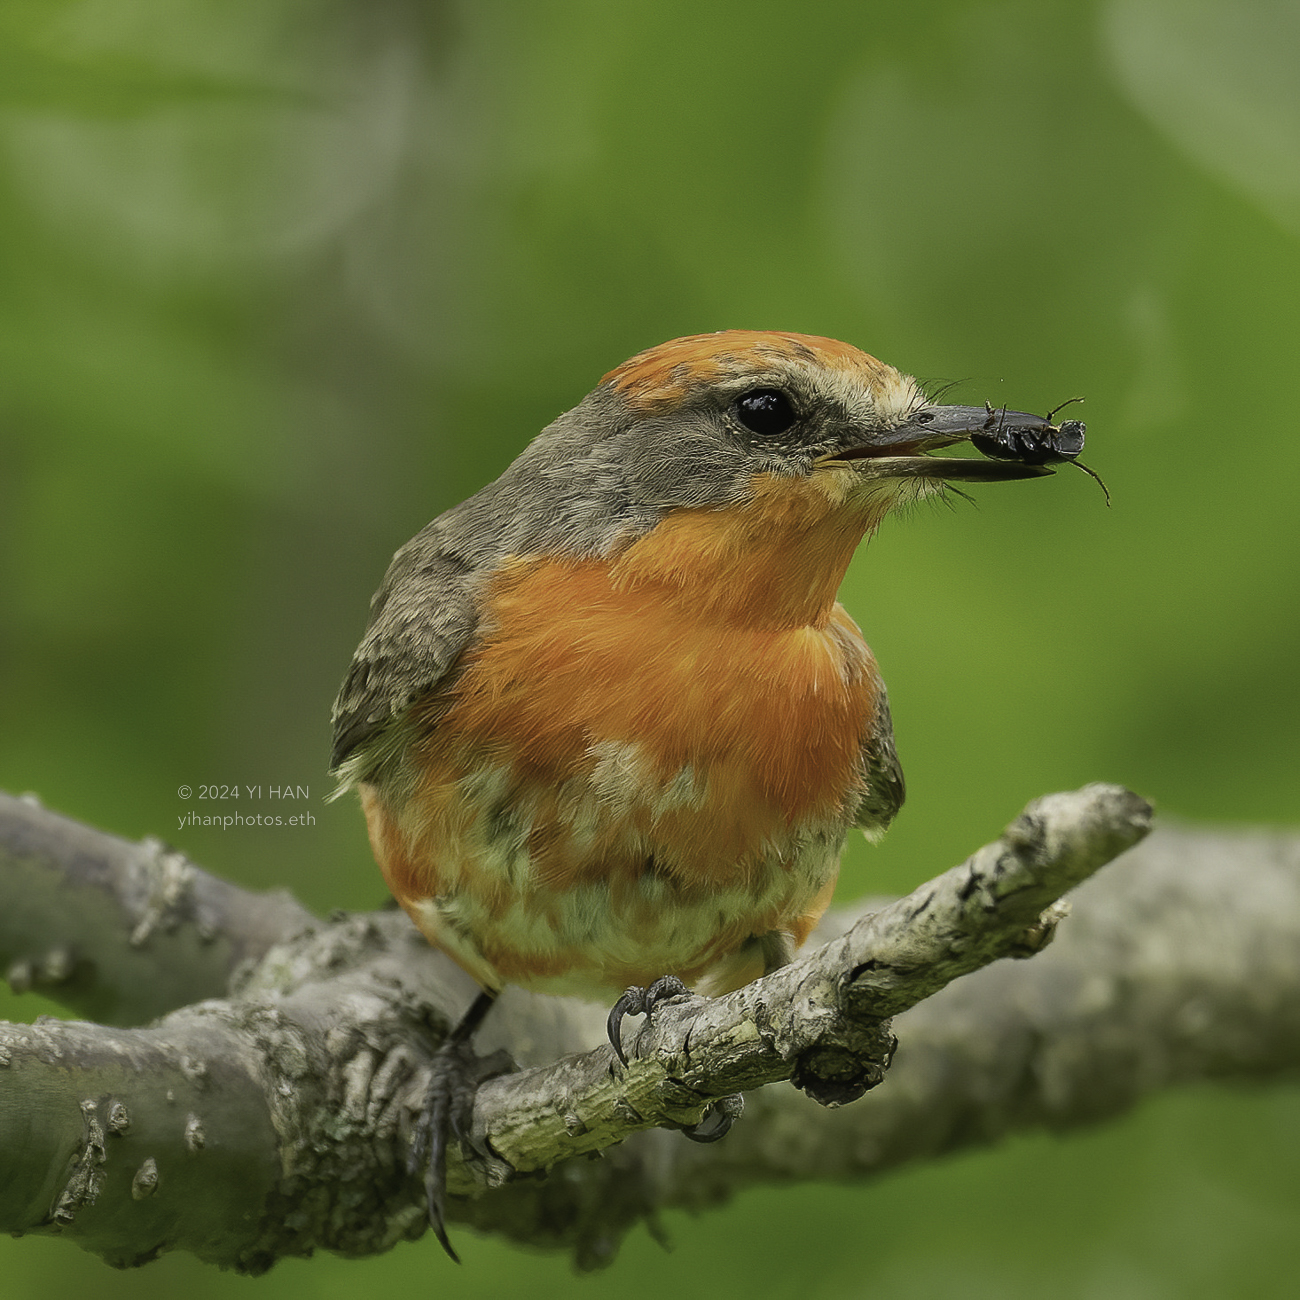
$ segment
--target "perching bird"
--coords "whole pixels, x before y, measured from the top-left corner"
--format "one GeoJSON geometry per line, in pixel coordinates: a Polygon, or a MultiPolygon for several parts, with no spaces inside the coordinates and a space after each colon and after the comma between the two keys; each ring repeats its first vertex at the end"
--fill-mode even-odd
{"type": "MultiPolygon", "coordinates": [[[[459,1033],[465,1039],[504,984],[604,999],[673,975],[703,993],[730,990],[786,962],[829,904],[847,831],[881,835],[905,797],[884,685],[869,647],[835,595],[854,551],[892,509],[941,491],[944,482],[1019,479],[1051,473],[1040,465],[928,456],[930,452],[995,428],[1052,429],[1037,415],[930,403],[915,381],[851,346],[818,336],[737,330],[677,339],[639,354],[607,374],[591,394],[543,431],[498,480],[435,520],[397,553],[372,604],[370,622],[335,705],[333,766],[342,787],[359,789],[374,853],[392,893],[428,939],[462,966],[486,990],[459,1033]]],[[[442,1241],[440,1172],[430,1174],[431,1212],[442,1241]]],[[[644,1007],[634,993],[618,1010],[644,1007]]]]}

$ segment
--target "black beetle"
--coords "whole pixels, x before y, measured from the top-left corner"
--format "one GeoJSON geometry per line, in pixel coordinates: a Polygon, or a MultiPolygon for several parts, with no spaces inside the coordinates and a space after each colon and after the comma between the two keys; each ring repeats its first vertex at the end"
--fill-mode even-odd
{"type": "Polygon", "coordinates": [[[970,442],[980,453],[991,459],[1038,465],[1069,463],[1082,470],[1097,481],[1110,505],[1110,495],[1102,478],[1077,459],[1084,447],[1086,426],[1083,422],[1074,420],[1063,421],[1059,426],[1051,424],[1052,417],[1064,406],[1083,399],[1074,398],[1049,412],[1039,424],[1012,424],[1005,419],[1006,412],[989,407],[990,425],[987,431],[970,435],[970,442]]]}

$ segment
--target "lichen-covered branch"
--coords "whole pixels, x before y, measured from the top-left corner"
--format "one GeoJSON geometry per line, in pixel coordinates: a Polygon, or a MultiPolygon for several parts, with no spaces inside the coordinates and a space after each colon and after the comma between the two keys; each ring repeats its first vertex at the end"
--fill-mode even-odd
{"type": "MultiPolygon", "coordinates": [[[[1052,900],[1142,833],[1142,804],[1111,786],[1039,801],[999,842],[908,898],[860,919],[832,918],[831,943],[802,962],[724,999],[661,1005],[648,1031],[629,1023],[630,1068],[618,1072],[602,1040],[605,1009],[508,990],[481,1033],[483,1051],[505,1046],[525,1070],[484,1085],[474,1113],[480,1152],[452,1170],[451,1218],[522,1241],[571,1248],[584,1266],[606,1261],[626,1228],[656,1207],[705,1204],[749,1184],[799,1178],[855,1178],[1031,1125],[1068,1126],[1118,1111],[1146,1092],[1190,1077],[1263,1075],[1294,1068],[1300,1055],[1300,840],[1161,832],[1079,891],[1057,942],[1030,962],[988,962],[1040,949],[1061,915],[1052,900]],[[893,1022],[902,1046],[884,1083],[854,1104],[827,1110],[785,1083],[750,1091],[747,1115],[723,1141],[703,1148],[649,1123],[693,1123],[713,1096],[790,1076],[832,1101],[876,1079],[889,1053],[889,1016],[947,984],[893,1022]],[[502,1177],[599,1148],[604,1160],[569,1162],[548,1179],[502,1177]]],[[[424,1230],[421,1182],[404,1167],[410,1121],[424,1091],[430,1049],[475,993],[468,979],[423,943],[401,914],[383,913],[301,928],[301,913],[225,995],[135,1031],[49,1023],[0,1033],[0,1157],[10,1178],[0,1194],[0,1229],[62,1233],[120,1263],[174,1248],[247,1270],[317,1247],[366,1254],[424,1230]]]]}
{"type": "Polygon", "coordinates": [[[853,1106],[828,1112],[788,1089],[767,1089],[752,1098],[745,1119],[716,1150],[703,1153],[682,1142],[655,1193],[662,1203],[707,1206],[713,1196],[755,1183],[859,1178],[1036,1128],[1062,1131],[1119,1115],[1143,1098],[1179,1084],[1216,1079],[1244,1081],[1295,1080],[1300,1055],[1300,833],[1163,828],[1071,895],[1071,914],[1052,947],[1029,963],[997,963],[962,979],[895,1019],[901,1046],[886,1082],[853,1106]]]}

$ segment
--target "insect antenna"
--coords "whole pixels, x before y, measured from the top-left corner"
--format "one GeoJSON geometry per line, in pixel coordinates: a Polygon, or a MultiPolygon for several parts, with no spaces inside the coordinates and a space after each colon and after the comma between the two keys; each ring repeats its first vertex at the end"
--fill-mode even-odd
{"type": "Polygon", "coordinates": [[[1093,470],[1077,459],[1073,459],[1066,462],[1081,470],[1094,479],[1099,485],[1104,494],[1107,507],[1110,508],[1112,503],[1110,494],[1102,478],[1093,470]]]}
{"type": "Polygon", "coordinates": [[[1050,423],[1053,418],[1059,411],[1072,404],[1081,403],[1085,400],[1083,396],[1079,396],[1068,399],[1051,410],[1047,412],[1044,418],[1050,423]]]}

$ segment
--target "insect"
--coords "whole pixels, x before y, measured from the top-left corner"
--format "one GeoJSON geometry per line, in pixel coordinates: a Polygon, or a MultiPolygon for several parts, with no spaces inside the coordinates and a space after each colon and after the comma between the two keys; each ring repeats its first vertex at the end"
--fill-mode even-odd
{"type": "Polygon", "coordinates": [[[1072,398],[1047,413],[1041,424],[1013,424],[1008,421],[1006,408],[996,409],[986,403],[991,428],[970,436],[970,442],[982,454],[992,459],[1035,465],[1069,463],[1086,473],[1098,483],[1104,493],[1107,505],[1111,504],[1110,494],[1102,478],[1093,470],[1078,460],[1085,443],[1086,426],[1082,421],[1068,420],[1056,425],[1050,423],[1058,411],[1083,398],[1072,398]]]}

